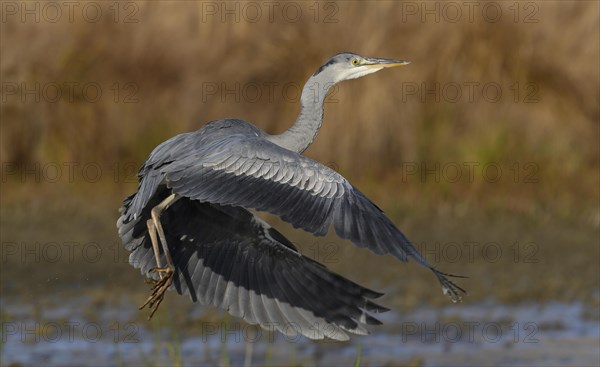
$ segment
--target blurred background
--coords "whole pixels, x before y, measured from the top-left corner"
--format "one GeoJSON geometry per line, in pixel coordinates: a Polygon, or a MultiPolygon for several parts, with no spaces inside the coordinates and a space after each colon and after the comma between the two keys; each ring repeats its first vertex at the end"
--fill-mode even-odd
{"type": "Polygon", "coordinates": [[[1,138],[1,356],[2,365],[352,365],[600,365],[600,245],[599,142],[600,92],[600,4],[593,1],[437,2],[425,1],[263,2],[180,1],[64,2],[2,1],[0,10],[1,138]],[[266,217],[306,254],[356,282],[386,293],[380,302],[392,310],[380,316],[385,325],[371,328],[372,335],[341,343],[291,339],[251,326],[220,311],[191,303],[187,298],[170,293],[152,321],[137,309],[150,291],[141,274],[129,265],[114,226],[122,199],[136,190],[136,171],[157,144],[177,134],[198,129],[208,121],[228,117],[243,118],[270,133],[280,133],[295,121],[302,84],[328,57],[345,50],[368,56],[411,60],[411,65],[338,85],[327,98],[324,124],[315,142],[305,154],[339,171],[378,204],[435,265],[444,271],[469,276],[459,282],[470,293],[461,304],[450,304],[428,271],[358,249],[332,235],[316,239],[271,217],[266,217]]]}

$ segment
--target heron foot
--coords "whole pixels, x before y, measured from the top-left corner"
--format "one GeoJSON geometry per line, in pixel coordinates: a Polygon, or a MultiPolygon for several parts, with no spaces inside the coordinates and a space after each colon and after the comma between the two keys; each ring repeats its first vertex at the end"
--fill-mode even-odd
{"type": "Polygon", "coordinates": [[[157,280],[151,279],[151,283],[153,284],[152,291],[151,295],[147,299],[139,308],[140,311],[147,306],[152,311],[148,317],[149,321],[153,316],[162,302],[163,301],[165,292],[172,283],[174,275],[174,270],[170,267],[165,267],[163,268],[153,268],[150,272],[159,272],[161,279],[157,280]]]}

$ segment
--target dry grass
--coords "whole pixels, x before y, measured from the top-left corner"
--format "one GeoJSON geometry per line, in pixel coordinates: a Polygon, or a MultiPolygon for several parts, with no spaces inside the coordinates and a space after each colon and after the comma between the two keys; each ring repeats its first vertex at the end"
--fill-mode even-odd
{"type": "MultiPolygon", "coordinates": [[[[304,12],[299,22],[286,22],[279,8],[270,23],[266,9],[257,24],[246,21],[253,13],[240,11],[240,21],[221,21],[220,15],[208,16],[205,2],[137,2],[136,23],[114,22],[109,3],[103,4],[105,16],[97,23],[86,22],[76,15],[71,23],[65,15],[59,23],[21,21],[19,16],[10,16],[2,24],[2,83],[24,83],[30,90],[37,82],[42,89],[51,82],[63,87],[63,96],[56,104],[26,96],[5,94],[2,106],[2,161],[25,167],[33,162],[96,162],[107,168],[119,162],[142,162],[156,144],[177,133],[197,129],[206,121],[226,117],[242,117],[273,133],[287,129],[298,110],[297,100],[283,97],[283,86],[290,82],[300,86],[319,64],[336,52],[350,50],[366,55],[404,58],[413,62],[409,67],[342,84],[327,107],[325,125],[308,155],[333,165],[377,198],[373,183],[389,183],[388,189],[402,183],[403,190],[396,195],[384,190],[392,202],[426,196],[431,204],[466,202],[472,206],[484,199],[489,206],[499,205],[526,212],[538,210],[566,213],[583,212],[586,217],[597,217],[598,190],[599,53],[598,2],[537,2],[534,8],[521,8],[516,23],[513,2],[501,3],[503,17],[496,23],[487,22],[478,11],[471,23],[465,14],[459,23],[448,22],[443,12],[439,23],[432,15],[421,22],[422,13],[411,15],[403,2],[337,2],[336,23],[315,22],[311,3],[297,3],[304,12]],[[417,179],[402,180],[403,162],[434,163],[499,162],[505,174],[516,162],[537,164],[539,183],[530,185],[504,180],[494,185],[484,182],[424,183],[417,179]],[[238,103],[232,95],[207,95],[205,88],[213,83],[232,89],[237,82],[243,88],[254,82],[261,87],[262,97],[255,101],[242,93],[238,103]],[[498,83],[503,95],[495,104],[486,100],[477,86],[473,101],[469,101],[467,83],[498,83]],[[87,102],[81,88],[88,83],[99,83],[103,94],[96,103],[87,102]],[[461,86],[462,99],[456,103],[448,102],[454,93],[442,91],[452,82],[461,86]],[[426,95],[422,101],[423,83],[429,88],[439,83],[440,103],[426,95]],[[125,83],[137,86],[136,103],[121,103],[130,90],[125,83]],[[273,99],[269,101],[266,83],[277,83],[273,99]],[[69,102],[67,83],[80,83],[69,102]],[[115,103],[113,84],[119,83],[119,103],[115,103]],[[537,23],[523,22],[532,10],[537,23]],[[534,103],[523,103],[535,88],[534,103]],[[419,87],[417,95],[407,95],[407,88],[419,87]],[[519,83],[519,96],[515,98],[514,83],[519,83]]],[[[320,20],[333,9],[321,4],[320,20]]],[[[413,2],[418,6],[436,6],[430,2],[413,2]]],[[[133,8],[121,11],[120,20],[133,8]]]]}

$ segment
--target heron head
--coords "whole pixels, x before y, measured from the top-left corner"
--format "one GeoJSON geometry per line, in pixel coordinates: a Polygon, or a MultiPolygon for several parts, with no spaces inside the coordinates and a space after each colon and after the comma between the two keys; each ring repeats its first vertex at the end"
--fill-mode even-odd
{"type": "Polygon", "coordinates": [[[374,73],[385,68],[407,65],[411,62],[400,60],[391,59],[371,58],[365,57],[352,53],[347,52],[338,54],[332,57],[319,68],[313,75],[313,77],[320,75],[325,76],[331,79],[334,84],[345,80],[355,79],[370,74],[374,73]]]}

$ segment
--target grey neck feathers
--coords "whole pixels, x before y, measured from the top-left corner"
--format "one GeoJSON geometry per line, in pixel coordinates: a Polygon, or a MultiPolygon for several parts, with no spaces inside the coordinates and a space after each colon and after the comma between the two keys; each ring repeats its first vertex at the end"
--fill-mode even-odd
{"type": "Polygon", "coordinates": [[[323,72],[309,78],[303,89],[301,99],[301,111],[294,124],[290,129],[281,134],[270,136],[267,139],[280,146],[298,153],[303,153],[314,140],[321,126],[323,119],[325,97],[329,89],[334,83],[323,72]]]}

